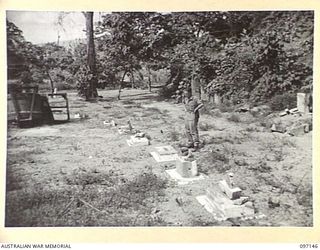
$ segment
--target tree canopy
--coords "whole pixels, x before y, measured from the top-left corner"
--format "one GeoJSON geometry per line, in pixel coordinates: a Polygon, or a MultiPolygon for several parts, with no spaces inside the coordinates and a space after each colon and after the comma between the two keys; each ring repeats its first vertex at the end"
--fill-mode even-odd
{"type": "MultiPolygon", "coordinates": [[[[281,93],[300,90],[306,88],[312,88],[313,60],[313,35],[314,13],[310,11],[216,11],[214,12],[174,12],[168,13],[146,12],[116,12],[104,14],[101,21],[96,23],[94,31],[96,62],[95,71],[91,70],[92,76],[97,78],[98,86],[104,86],[112,84],[120,84],[120,89],[126,75],[141,74],[141,70],[148,72],[146,76],[151,87],[151,71],[168,70],[170,74],[165,85],[170,95],[176,91],[181,81],[190,82],[195,75],[199,78],[203,88],[209,94],[218,93],[230,98],[243,99],[249,98],[253,101],[263,100],[281,93]]],[[[28,64],[37,64],[37,59],[47,69],[59,68],[77,76],[86,70],[80,67],[84,63],[83,44],[79,44],[75,51],[69,52],[58,46],[58,53],[53,52],[55,45],[35,46],[25,41],[21,32],[13,23],[7,22],[8,44],[8,58],[21,57],[28,64]],[[51,51],[51,56],[47,57],[49,51],[51,51]]]]}

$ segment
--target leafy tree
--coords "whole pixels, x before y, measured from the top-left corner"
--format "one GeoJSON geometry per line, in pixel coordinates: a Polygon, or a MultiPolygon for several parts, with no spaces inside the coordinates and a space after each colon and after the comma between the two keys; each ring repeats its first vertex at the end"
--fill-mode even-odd
{"type": "Polygon", "coordinates": [[[72,82],[71,78],[72,74],[72,64],[75,62],[71,54],[64,47],[60,46],[55,43],[48,43],[41,46],[43,52],[41,58],[41,67],[45,75],[43,76],[49,78],[52,93],[54,91],[54,87],[55,83],[59,83],[63,82],[71,84],[72,82]]]}
{"type": "Polygon", "coordinates": [[[104,15],[103,18],[102,26],[109,31],[109,35],[103,36],[99,39],[98,46],[99,50],[104,52],[104,54],[100,54],[100,59],[103,63],[106,69],[105,75],[109,75],[115,76],[121,73],[121,78],[119,82],[119,90],[118,99],[120,99],[122,86],[123,86],[125,77],[128,73],[132,75],[135,70],[139,70],[141,67],[138,54],[141,49],[141,38],[137,30],[140,13],[128,13],[121,12],[104,15]]]}
{"type": "Polygon", "coordinates": [[[39,49],[31,43],[26,41],[21,30],[13,23],[7,20],[6,24],[7,34],[7,44],[8,78],[11,79],[18,79],[22,80],[22,82],[26,83],[30,83],[32,78],[31,79],[31,74],[30,69],[28,65],[31,64],[36,63],[39,58],[37,56],[39,49]]]}

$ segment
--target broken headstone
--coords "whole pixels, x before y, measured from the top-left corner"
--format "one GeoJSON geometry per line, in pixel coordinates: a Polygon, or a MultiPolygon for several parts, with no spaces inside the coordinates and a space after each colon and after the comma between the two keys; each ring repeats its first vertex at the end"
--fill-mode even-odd
{"type": "Polygon", "coordinates": [[[231,200],[240,198],[241,192],[242,191],[239,187],[231,188],[229,186],[225,180],[221,180],[223,181],[219,181],[219,186],[222,192],[223,192],[227,195],[230,200],[231,198],[231,200]]]}
{"type": "Polygon", "coordinates": [[[215,186],[206,189],[206,195],[202,196],[198,196],[197,199],[206,209],[209,212],[218,220],[226,220],[230,218],[245,218],[254,216],[255,212],[252,207],[246,206],[240,203],[245,201],[248,197],[245,197],[239,201],[240,205],[236,204],[229,198],[219,190],[219,188],[215,186]]]}

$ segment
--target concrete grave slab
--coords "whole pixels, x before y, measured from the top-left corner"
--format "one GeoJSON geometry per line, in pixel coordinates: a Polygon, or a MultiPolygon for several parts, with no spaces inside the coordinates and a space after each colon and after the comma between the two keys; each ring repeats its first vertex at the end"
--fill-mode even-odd
{"type": "Polygon", "coordinates": [[[170,162],[175,161],[178,157],[177,151],[171,146],[169,145],[165,145],[167,146],[161,146],[155,147],[155,151],[150,153],[153,157],[158,163],[166,162],[170,162]]]}
{"type": "Polygon", "coordinates": [[[213,200],[206,195],[196,196],[197,201],[211,214],[213,215],[216,220],[221,221],[226,220],[229,218],[240,218],[247,219],[254,218],[255,214],[253,208],[247,207],[244,205],[234,205],[229,203],[230,200],[226,199],[219,199],[213,200]]]}
{"type": "Polygon", "coordinates": [[[139,138],[141,137],[130,136],[132,137],[128,140],[127,139],[127,144],[130,146],[146,146],[150,144],[150,142],[147,138],[143,137],[139,138]]]}
{"type": "Polygon", "coordinates": [[[201,174],[198,176],[193,177],[191,178],[187,178],[183,177],[178,173],[176,169],[168,169],[170,170],[165,170],[168,175],[174,180],[178,182],[178,185],[183,185],[187,184],[191,182],[202,180],[206,177],[205,176],[201,174]]]}
{"type": "Polygon", "coordinates": [[[178,154],[166,155],[161,155],[157,152],[150,152],[150,153],[153,157],[158,163],[168,162],[172,162],[177,160],[176,159],[178,156],[178,154]]]}

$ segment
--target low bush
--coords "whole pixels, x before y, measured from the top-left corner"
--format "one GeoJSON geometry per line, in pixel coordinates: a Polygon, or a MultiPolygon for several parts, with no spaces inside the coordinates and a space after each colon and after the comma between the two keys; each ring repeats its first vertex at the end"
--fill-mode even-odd
{"type": "Polygon", "coordinates": [[[285,93],[283,94],[274,96],[270,101],[270,106],[273,111],[279,111],[283,110],[287,108],[292,109],[290,108],[295,108],[297,105],[297,99],[296,94],[292,93],[285,93]]]}

